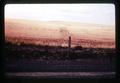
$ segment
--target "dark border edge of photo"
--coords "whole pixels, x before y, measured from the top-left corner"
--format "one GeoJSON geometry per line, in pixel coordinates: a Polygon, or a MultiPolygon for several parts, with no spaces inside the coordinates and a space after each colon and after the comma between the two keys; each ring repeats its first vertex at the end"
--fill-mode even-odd
{"type": "Polygon", "coordinates": [[[56,81],[60,82],[64,81],[68,82],[66,81],[73,82],[77,81],[84,82],[95,82],[95,83],[108,81],[112,81],[114,82],[118,80],[120,75],[119,72],[120,69],[118,65],[120,64],[119,57],[120,59],[119,55],[118,57],[120,51],[119,50],[119,37],[120,39],[119,30],[119,23],[118,14],[119,16],[118,12],[118,8],[119,8],[117,0],[69,0],[71,1],[67,0],[1,0],[0,3],[0,7],[1,5],[0,10],[1,8],[0,17],[1,15],[0,20],[0,24],[1,22],[0,27],[1,27],[0,30],[1,31],[0,34],[0,45],[1,43],[0,48],[1,46],[0,51],[1,51],[0,58],[0,81],[3,81],[0,83],[5,82],[21,82],[19,83],[27,82],[31,83],[31,82],[33,83],[42,81],[47,82],[45,81],[49,82],[52,81],[56,81]],[[4,51],[4,39],[5,41],[4,36],[4,8],[6,4],[42,4],[45,3],[59,3],[57,4],[62,3],[86,3],[90,4],[88,3],[100,3],[102,4],[107,3],[114,4],[115,6],[115,29],[116,35],[115,33],[116,37],[116,50],[117,54],[116,61],[116,78],[108,79],[110,78],[106,79],[107,78],[103,79],[97,79],[81,78],[83,79],[75,78],[60,78],[48,79],[50,78],[42,79],[43,78],[39,79],[26,79],[22,78],[12,79],[6,79],[4,75],[5,71],[4,70],[4,53],[3,55],[4,51]]]}

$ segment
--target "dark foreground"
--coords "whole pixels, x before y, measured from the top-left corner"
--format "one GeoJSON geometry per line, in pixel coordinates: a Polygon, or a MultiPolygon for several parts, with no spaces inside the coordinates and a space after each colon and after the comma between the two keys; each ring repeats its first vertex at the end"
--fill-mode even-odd
{"type": "Polygon", "coordinates": [[[96,78],[113,77],[115,76],[115,72],[116,62],[115,58],[116,56],[115,49],[105,48],[83,48],[80,46],[75,47],[68,50],[68,47],[54,46],[48,46],[34,45],[24,44],[24,43],[19,45],[8,42],[5,46],[5,52],[4,56],[5,60],[4,65],[5,63],[5,75],[9,77],[16,77],[29,78],[27,77],[34,78],[57,78],[55,77],[62,78],[67,78],[65,77],[72,78],[89,78],[93,77],[96,78]]]}
{"type": "Polygon", "coordinates": [[[9,78],[14,78],[12,77],[21,78],[38,78],[36,79],[45,78],[115,78],[115,72],[13,72],[15,73],[11,72],[13,73],[6,73],[6,76],[9,78]]]}
{"type": "Polygon", "coordinates": [[[5,65],[7,73],[8,72],[61,72],[59,71],[64,72],[76,72],[76,71],[80,72],[84,71],[82,72],[88,72],[92,71],[90,72],[100,71],[102,72],[115,71],[115,60],[111,61],[107,60],[108,59],[103,60],[95,59],[85,59],[87,60],[82,59],[80,60],[42,60],[44,61],[36,60],[17,60],[7,61],[5,65]]]}
{"type": "Polygon", "coordinates": [[[96,78],[103,77],[101,78],[108,77],[115,77],[115,60],[110,61],[109,59],[87,59],[83,60],[85,59],[75,60],[42,60],[44,61],[36,60],[29,60],[26,59],[22,60],[16,60],[6,61],[5,67],[6,73],[7,76],[10,77],[22,77],[43,78],[47,77],[48,78],[52,78],[52,77],[54,78],[59,77],[66,78],[66,77],[70,78],[74,78],[78,77],[76,78],[92,77],[96,78]]]}

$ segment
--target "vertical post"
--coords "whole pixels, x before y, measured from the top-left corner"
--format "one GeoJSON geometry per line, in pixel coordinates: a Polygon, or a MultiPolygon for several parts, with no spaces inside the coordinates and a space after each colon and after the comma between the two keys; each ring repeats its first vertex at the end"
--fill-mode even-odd
{"type": "Polygon", "coordinates": [[[71,36],[69,36],[69,51],[71,47],[71,36]]]}
{"type": "Polygon", "coordinates": [[[69,36],[68,45],[68,56],[70,56],[71,44],[71,36],[69,36]]]}

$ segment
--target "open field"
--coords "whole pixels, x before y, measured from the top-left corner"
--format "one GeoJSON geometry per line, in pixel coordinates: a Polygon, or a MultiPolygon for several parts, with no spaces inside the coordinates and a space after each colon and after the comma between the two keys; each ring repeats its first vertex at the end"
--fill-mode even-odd
{"type": "Polygon", "coordinates": [[[5,19],[5,39],[8,40],[9,40],[9,37],[13,38],[12,41],[13,42],[21,41],[27,43],[32,43],[46,45],[44,44],[57,45],[67,46],[68,35],[69,36],[71,36],[72,45],[80,44],[81,45],[84,47],[96,47],[111,48],[115,48],[115,26],[111,26],[95,24],[83,23],[76,22],[62,21],[39,21],[31,20],[13,19],[5,19]],[[15,39],[16,38],[18,39],[15,39]]]}
{"type": "Polygon", "coordinates": [[[85,59],[106,59],[106,58],[111,60],[115,58],[116,57],[116,53],[114,48],[84,48],[80,46],[72,47],[70,48],[70,52],[68,48],[69,47],[55,46],[42,45],[28,44],[23,43],[19,44],[13,44],[10,42],[6,42],[5,45],[5,58],[8,59],[32,59],[47,60],[70,60],[85,59]]]}
{"type": "Polygon", "coordinates": [[[60,77],[77,78],[92,77],[96,78],[107,77],[115,77],[116,63],[115,41],[114,30],[114,26],[108,26],[83,24],[67,22],[59,22],[53,21],[43,22],[39,22],[24,20],[6,20],[5,23],[5,44],[4,53],[5,67],[6,75],[9,77],[27,77],[34,78],[32,77],[39,78],[43,77],[48,78],[60,77]],[[71,43],[68,42],[68,38],[70,34],[71,38],[71,43]],[[68,46],[71,45],[71,47],[68,46]],[[55,34],[50,34],[53,33],[55,34]]]}
{"type": "Polygon", "coordinates": [[[105,48],[87,48],[77,47],[71,48],[71,51],[69,55],[68,54],[68,49],[67,47],[45,46],[29,44],[22,44],[20,45],[12,44],[9,42],[10,43],[6,43],[5,50],[5,69],[6,73],[5,75],[11,78],[12,77],[19,77],[26,78],[24,77],[35,78],[54,78],[58,77],[62,78],[82,78],[87,77],[87,78],[91,77],[96,78],[111,77],[115,77],[116,59],[115,49],[105,48]]]}

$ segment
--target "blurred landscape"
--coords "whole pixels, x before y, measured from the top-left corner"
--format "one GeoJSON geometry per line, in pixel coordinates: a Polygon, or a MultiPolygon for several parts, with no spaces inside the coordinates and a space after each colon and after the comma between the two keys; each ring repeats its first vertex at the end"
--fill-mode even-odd
{"type": "Polygon", "coordinates": [[[25,59],[23,58],[34,59],[44,59],[48,60],[55,59],[59,60],[60,59],[75,59],[92,58],[90,59],[99,58],[104,58],[102,59],[107,58],[114,59],[116,57],[115,50],[114,48],[85,48],[81,46],[76,46],[71,48],[70,51],[71,49],[69,56],[68,53],[68,47],[56,46],[43,45],[27,44],[23,43],[25,42],[20,43],[16,43],[6,42],[5,44],[6,58],[11,58],[11,59],[15,58],[15,59],[19,58],[23,59],[21,58],[25,59]]]}
{"type": "Polygon", "coordinates": [[[115,50],[115,30],[113,26],[108,26],[89,24],[82,24],[74,22],[70,22],[52,21],[33,21],[27,20],[9,19],[5,19],[5,57],[5,68],[7,72],[94,72],[115,72],[116,53],[115,50]],[[69,40],[69,37],[71,37],[71,40],[69,40]]]}
{"type": "Polygon", "coordinates": [[[71,46],[73,47],[77,45],[80,45],[84,47],[101,48],[115,48],[115,28],[114,26],[110,26],[97,24],[88,24],[76,22],[52,21],[41,21],[31,20],[13,19],[5,19],[5,40],[14,43],[24,42],[25,43],[31,43],[44,45],[57,46],[68,46],[67,41],[68,41],[68,37],[71,36],[71,46]]]}

